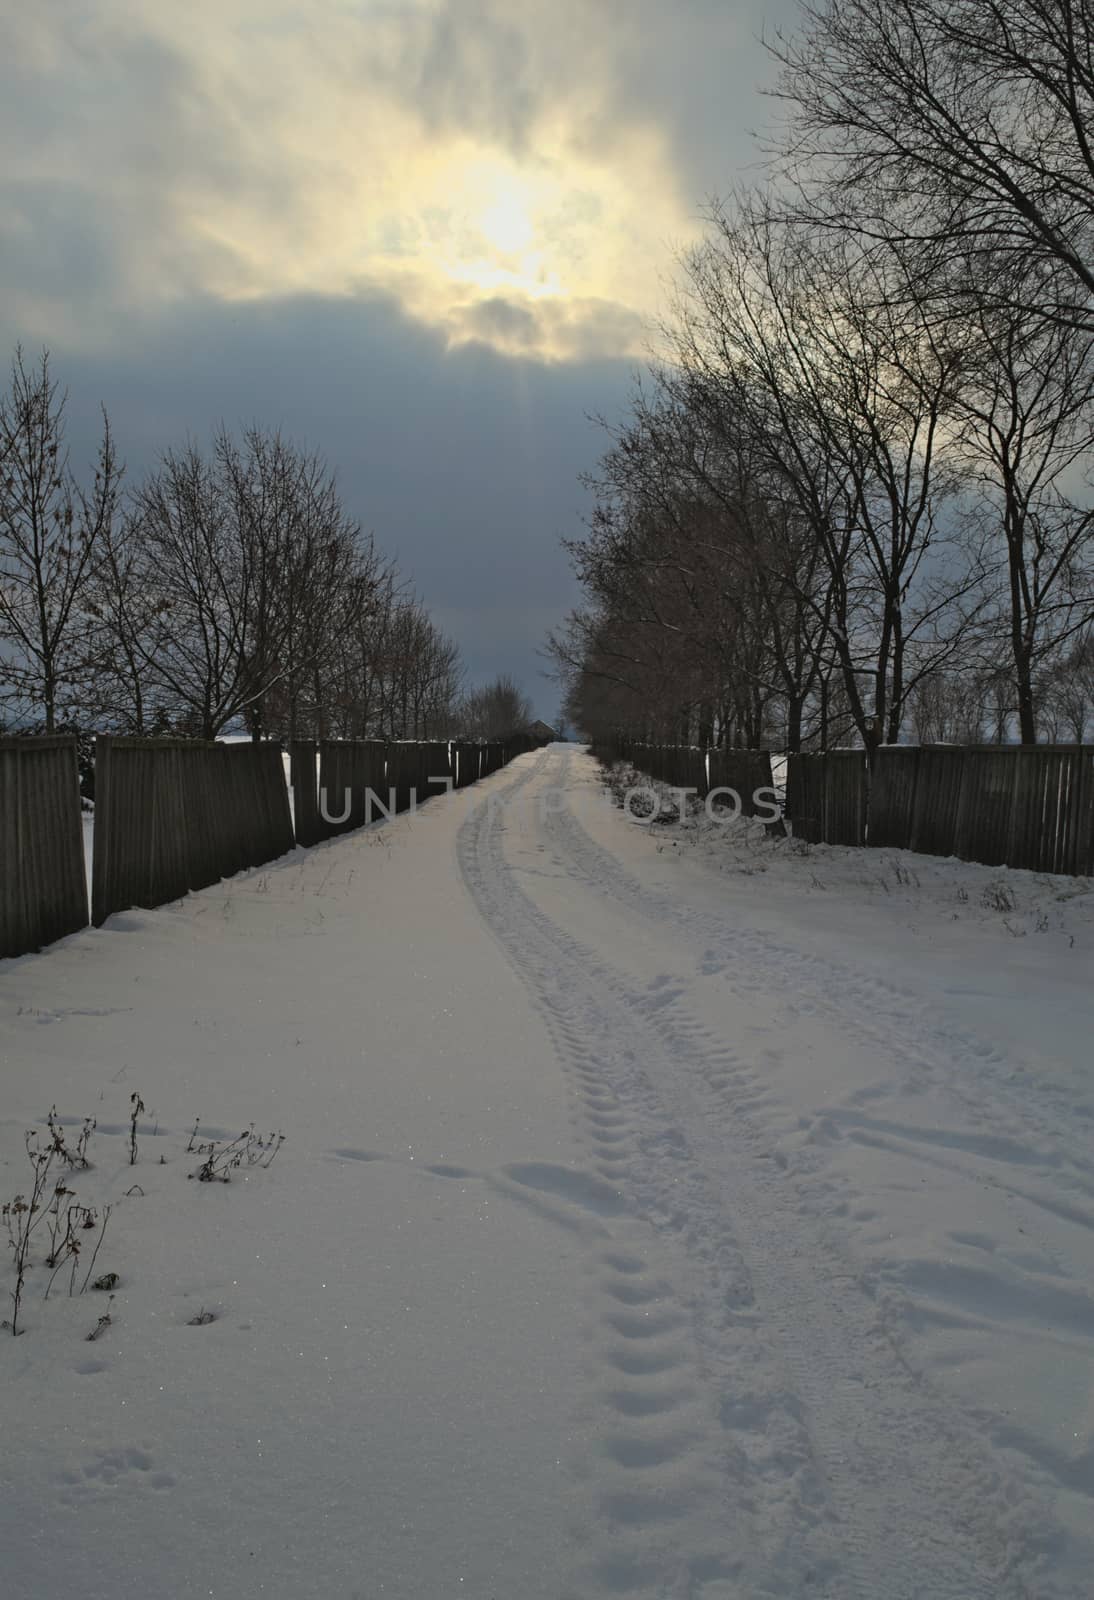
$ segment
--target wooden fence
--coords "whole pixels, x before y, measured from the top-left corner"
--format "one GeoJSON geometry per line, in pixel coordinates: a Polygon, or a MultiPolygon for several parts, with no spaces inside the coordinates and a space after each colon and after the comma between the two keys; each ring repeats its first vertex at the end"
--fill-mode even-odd
{"type": "Polygon", "coordinates": [[[823,756],[790,756],[788,762],[785,814],[792,823],[795,836],[811,842],[860,846],[866,842],[866,807],[867,797],[865,752],[840,750],[823,756]]]}
{"type": "Polygon", "coordinates": [[[377,820],[403,812],[451,788],[465,787],[505,765],[517,751],[514,745],[432,741],[396,742],[371,741],[295,741],[289,745],[297,842],[312,845],[377,820]]]}
{"type": "MultiPolygon", "coordinates": [[[[739,797],[741,814],[753,816],[757,808],[756,795],[763,790],[774,790],[770,752],[736,749],[702,749],[698,747],[642,744],[627,741],[620,743],[613,753],[628,761],[638,770],[670,787],[692,790],[702,801],[719,789],[732,789],[739,797]]],[[[770,814],[768,805],[762,802],[765,816],[770,814]]]]}
{"type": "MultiPolygon", "coordinates": [[[[897,848],[1043,872],[1094,875],[1094,746],[993,746],[882,746],[869,766],[862,750],[836,750],[821,754],[793,754],[788,757],[785,814],[796,836],[812,843],[897,848]]],[[[768,753],[620,742],[599,752],[607,759],[621,759],[669,786],[694,789],[701,798],[721,785],[735,789],[744,801],[772,782],[768,753]]]]}
{"type": "Polygon", "coordinates": [[[995,746],[887,746],[877,750],[870,772],[863,752],[843,751],[788,757],[787,814],[796,835],[814,842],[896,848],[1042,872],[1087,875],[1094,873],[1094,748],[1083,746],[995,746]]]}
{"type": "MultiPolygon", "coordinates": [[[[314,845],[377,818],[402,812],[449,787],[463,787],[504,766],[526,744],[357,741],[294,741],[289,748],[295,827],[279,745],[102,736],[96,739],[94,845],[90,920],[99,927],[112,913],[132,907],[152,908],[286,854],[295,844],[314,845]]],[[[88,925],[89,918],[75,738],[0,739],[0,957],[23,954],[88,925]]]]}
{"type": "Polygon", "coordinates": [[[268,743],[218,743],[100,736],[96,742],[96,788],[92,898],[92,922],[99,927],[112,913],[132,906],[152,908],[287,853],[295,844],[279,745],[268,743]]]}
{"type": "Polygon", "coordinates": [[[452,755],[452,775],[454,787],[461,788],[486,776],[506,764],[515,754],[528,747],[524,741],[507,746],[501,743],[478,744],[464,741],[455,741],[451,747],[452,755]]]}
{"type": "Polygon", "coordinates": [[[0,738],[0,957],[19,956],[88,926],[88,902],[80,802],[76,740],[72,737],[0,738]]]}

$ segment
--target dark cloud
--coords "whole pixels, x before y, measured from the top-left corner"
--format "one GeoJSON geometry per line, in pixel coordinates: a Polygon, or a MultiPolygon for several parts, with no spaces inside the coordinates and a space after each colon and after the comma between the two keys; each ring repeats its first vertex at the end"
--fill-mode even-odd
{"type": "Polygon", "coordinates": [[[462,320],[463,330],[469,338],[484,338],[488,343],[534,350],[541,341],[540,320],[528,302],[518,302],[499,296],[494,296],[467,309],[462,320]]]}
{"type": "Polygon", "coordinates": [[[54,364],[70,391],[70,438],[75,460],[90,456],[100,400],[106,404],[131,476],[147,470],[160,450],[190,434],[201,439],[215,420],[281,425],[294,438],[321,448],[336,466],[348,506],[414,580],[438,621],[455,635],[475,679],[511,669],[532,693],[541,714],[553,716],[558,696],[537,653],[545,632],[576,599],[558,539],[577,529],[586,503],[577,475],[594,463],[603,441],[586,413],[618,413],[630,381],[628,364],[603,360],[550,365],[503,356],[479,344],[448,350],[443,339],[408,320],[394,301],[301,298],[228,307],[213,301],[192,302],[155,321],[136,319],[125,342],[95,354],[54,345],[54,364]]]}
{"type": "Polygon", "coordinates": [[[507,353],[535,355],[544,348],[557,352],[556,359],[571,361],[596,361],[621,350],[634,349],[643,342],[647,329],[642,317],[615,302],[586,297],[518,301],[504,296],[495,296],[468,307],[455,321],[454,339],[480,340],[507,353]]]}

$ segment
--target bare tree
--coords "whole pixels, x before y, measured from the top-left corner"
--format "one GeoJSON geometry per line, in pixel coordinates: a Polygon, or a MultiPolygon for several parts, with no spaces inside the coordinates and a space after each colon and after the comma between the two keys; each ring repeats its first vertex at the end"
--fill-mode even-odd
{"type": "Polygon", "coordinates": [[[856,726],[866,749],[897,738],[913,680],[908,669],[914,655],[918,671],[931,670],[951,651],[959,598],[975,588],[975,572],[959,569],[954,549],[944,563],[936,555],[947,534],[939,510],[956,489],[956,476],[942,449],[944,419],[952,411],[956,361],[950,349],[930,335],[906,289],[900,260],[865,254],[847,239],[776,220],[770,205],[760,197],[730,213],[715,207],[713,233],[687,263],[688,283],[676,326],[679,361],[708,387],[723,387],[771,482],[777,482],[824,561],[824,583],[803,598],[824,618],[827,647],[837,659],[856,726]]]}
{"type": "Polygon", "coordinates": [[[122,473],[105,413],[92,488],[84,489],[72,471],[65,445],[65,397],[52,377],[47,352],[32,369],[17,348],[12,365],[9,391],[0,398],[0,642],[5,652],[6,697],[22,711],[40,714],[49,733],[81,685],[89,666],[89,640],[81,607],[94,572],[97,555],[114,519],[122,473]]]}
{"type": "Polygon", "coordinates": [[[154,651],[160,601],[147,581],[137,522],[128,508],[105,528],[83,605],[91,643],[90,668],[86,701],[94,716],[132,735],[146,734],[156,711],[146,700],[150,687],[147,663],[154,651]]]}
{"type": "Polygon", "coordinates": [[[466,695],[456,711],[457,728],[463,735],[486,740],[505,740],[521,732],[532,720],[533,708],[529,699],[509,675],[500,675],[490,683],[466,695]]]}
{"type": "Polygon", "coordinates": [[[1088,630],[1044,673],[1040,687],[1039,702],[1045,709],[1046,719],[1051,718],[1058,734],[1077,743],[1086,742],[1094,730],[1094,633],[1088,630]]]}
{"type": "Polygon", "coordinates": [[[1094,148],[1089,135],[1094,112],[1094,12],[1082,0],[804,0],[805,29],[795,38],[777,38],[774,48],[783,68],[778,93],[791,104],[793,123],[786,156],[805,187],[807,209],[832,225],[896,243],[907,257],[929,265],[961,240],[978,260],[972,287],[975,300],[1020,307],[1027,315],[1094,331],[1094,148]]]}
{"type": "Polygon", "coordinates": [[[236,537],[238,532],[214,468],[192,443],[180,451],[168,450],[158,470],[137,489],[132,530],[140,544],[145,589],[153,601],[157,625],[151,639],[141,642],[145,671],[184,729],[210,740],[242,712],[251,698],[253,679],[248,666],[255,575],[248,550],[236,537]]]}
{"type": "Polygon", "coordinates": [[[961,329],[963,355],[953,453],[963,461],[980,497],[976,512],[998,581],[1000,618],[1009,653],[1021,741],[1032,744],[1037,738],[1036,682],[1045,664],[1057,659],[1069,640],[1089,629],[1094,613],[1094,508],[1076,496],[1083,489],[1082,472],[1094,440],[1094,411],[1091,406],[1094,371],[1094,337],[1056,323],[1033,320],[1018,310],[986,303],[969,310],[961,329]]]}
{"type": "Polygon", "coordinates": [[[383,570],[382,559],[344,512],[333,475],[319,454],[303,452],[276,433],[249,428],[238,441],[222,425],[206,457],[193,444],[166,452],[159,467],[134,493],[129,514],[106,542],[91,598],[98,638],[99,710],[139,729],[148,724],[150,707],[182,729],[210,739],[241,718],[255,739],[275,730],[294,736],[306,726],[322,733],[335,695],[333,678],[341,644],[368,611],[383,570]]]}

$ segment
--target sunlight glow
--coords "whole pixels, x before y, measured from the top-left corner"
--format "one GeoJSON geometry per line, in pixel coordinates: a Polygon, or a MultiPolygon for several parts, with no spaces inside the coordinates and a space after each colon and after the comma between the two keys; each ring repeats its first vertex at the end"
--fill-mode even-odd
{"type": "Polygon", "coordinates": [[[506,195],[501,197],[479,217],[479,227],[491,245],[500,251],[507,253],[526,252],[533,239],[533,228],[531,220],[519,197],[515,195],[506,195]]]}

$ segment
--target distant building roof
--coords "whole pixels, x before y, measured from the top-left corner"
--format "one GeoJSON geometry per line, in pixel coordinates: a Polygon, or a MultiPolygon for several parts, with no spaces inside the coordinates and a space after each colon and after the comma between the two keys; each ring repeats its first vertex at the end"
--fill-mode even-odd
{"type": "Polygon", "coordinates": [[[525,731],[530,737],[547,740],[554,740],[558,737],[556,730],[540,718],[527,725],[525,731]]]}

